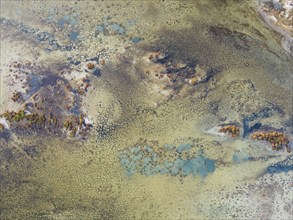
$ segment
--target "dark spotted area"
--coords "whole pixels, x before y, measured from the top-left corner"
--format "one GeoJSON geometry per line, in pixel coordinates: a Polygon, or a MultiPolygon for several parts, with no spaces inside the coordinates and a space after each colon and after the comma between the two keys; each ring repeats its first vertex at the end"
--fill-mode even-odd
{"type": "Polygon", "coordinates": [[[215,39],[221,43],[229,44],[237,49],[242,50],[249,50],[250,48],[250,44],[253,43],[253,38],[243,33],[235,31],[231,31],[230,29],[224,27],[216,26],[210,26],[208,30],[208,31],[215,39]]]}
{"type": "MultiPolygon", "coordinates": [[[[268,180],[259,180],[262,187],[248,188],[246,184],[256,185],[260,174],[275,161],[283,161],[283,151],[271,156],[268,149],[242,137],[231,139],[206,132],[199,125],[200,120],[205,124],[239,123],[240,130],[247,129],[248,134],[263,128],[265,124],[274,123],[273,128],[289,127],[288,108],[282,114],[273,107],[278,105],[282,110],[288,103],[288,95],[284,88],[287,78],[280,79],[280,85],[275,85],[276,79],[287,74],[285,60],[272,37],[270,30],[257,19],[257,13],[250,8],[251,1],[206,1],[146,1],[78,1],[74,2],[56,1],[7,3],[2,12],[7,19],[0,19],[1,26],[22,33],[21,41],[15,41],[19,36],[10,35],[12,45],[20,44],[40,51],[34,55],[44,64],[40,69],[31,69],[35,77],[28,81],[28,95],[23,102],[12,103],[32,113],[44,114],[47,120],[44,126],[25,127],[25,121],[11,125],[11,137],[6,141],[0,137],[0,201],[0,216],[4,219],[206,219],[271,219],[276,206],[282,213],[286,213],[289,189],[287,168],[282,170],[280,175],[269,171],[270,178],[279,183],[268,185],[268,180]],[[161,51],[161,55],[151,63],[159,66],[163,79],[168,80],[167,75],[178,76],[170,90],[176,91],[170,99],[156,98],[163,86],[153,88],[141,65],[147,53],[161,51]],[[94,117],[94,129],[84,138],[71,138],[77,133],[73,128],[87,127],[84,120],[85,116],[94,117]],[[241,81],[251,80],[248,94],[236,83],[234,97],[230,95],[229,83],[236,80],[241,81]],[[204,156],[188,141],[184,139],[187,135],[194,139],[203,138],[204,156]],[[191,80],[194,76],[197,65],[204,67],[205,73],[199,84],[191,80]],[[159,141],[145,146],[137,142],[140,138],[159,141]],[[31,21],[24,16],[28,9],[36,18],[31,21]],[[268,52],[266,43],[271,45],[270,49],[276,46],[275,55],[268,52]],[[10,12],[5,8],[14,4],[18,6],[10,12]],[[88,73],[88,78],[78,81],[84,72],[88,73]],[[137,37],[143,39],[138,43],[131,41],[137,37]],[[95,64],[93,69],[86,68],[88,63],[95,64]],[[265,36],[265,41],[258,40],[257,36],[265,36]],[[130,25],[126,22],[130,19],[135,21],[130,25]],[[37,142],[38,138],[48,142],[37,142]],[[275,106],[267,105],[269,101],[275,106]],[[27,143],[26,137],[32,141],[27,143]],[[234,151],[236,156],[231,158],[234,151]]],[[[19,51],[24,58],[28,55],[19,51]]],[[[153,80],[158,83],[160,76],[153,80]]]]}
{"type": "Polygon", "coordinates": [[[282,116],[284,116],[284,113],[280,107],[274,104],[270,103],[268,103],[267,106],[262,109],[258,112],[255,112],[250,115],[243,117],[242,124],[243,122],[243,130],[244,128],[243,136],[244,138],[249,136],[250,133],[261,128],[262,127],[262,123],[258,122],[259,120],[272,117],[273,115],[278,114],[282,116]]]}
{"type": "Polygon", "coordinates": [[[102,139],[110,138],[113,132],[117,126],[113,125],[108,125],[108,124],[104,122],[100,122],[97,127],[97,135],[98,139],[104,140],[102,139]]]}
{"type": "Polygon", "coordinates": [[[53,34],[47,32],[43,32],[37,29],[27,26],[20,22],[14,20],[10,20],[3,17],[0,17],[0,24],[9,27],[13,28],[21,32],[26,36],[31,39],[39,43],[42,43],[46,45],[45,50],[45,51],[50,52],[58,50],[63,51],[70,51],[74,48],[71,44],[65,45],[60,44],[55,38],[53,34]]]}
{"type": "Polygon", "coordinates": [[[280,173],[285,172],[287,173],[291,171],[292,173],[293,167],[293,155],[289,155],[285,160],[279,162],[271,165],[267,168],[267,172],[271,174],[276,174],[280,173]]]}
{"type": "Polygon", "coordinates": [[[29,146],[25,146],[23,150],[25,151],[23,152],[26,152],[30,157],[34,158],[38,155],[39,151],[37,146],[36,145],[33,145],[29,146]]]}
{"type": "MultiPolygon", "coordinates": [[[[0,133],[0,139],[2,139],[6,141],[6,142],[10,139],[11,135],[11,132],[7,129],[3,129],[0,133]]],[[[0,143],[1,145],[1,141],[0,143]]]]}

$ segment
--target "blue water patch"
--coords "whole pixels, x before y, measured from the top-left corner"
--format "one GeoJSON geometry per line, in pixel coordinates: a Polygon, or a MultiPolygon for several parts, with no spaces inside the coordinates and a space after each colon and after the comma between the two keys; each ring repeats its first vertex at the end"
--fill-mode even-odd
{"type": "Polygon", "coordinates": [[[214,172],[216,168],[215,164],[215,160],[210,159],[206,158],[205,161],[205,165],[207,169],[208,173],[210,173],[214,172]]]}
{"type": "Polygon", "coordinates": [[[77,18],[76,20],[75,15],[64,15],[62,19],[61,17],[57,22],[58,27],[63,28],[64,28],[65,24],[70,25],[72,27],[76,26],[77,22],[77,18]]]}
{"type": "Polygon", "coordinates": [[[147,176],[159,174],[163,175],[168,174],[174,176],[186,177],[187,175],[199,176],[203,178],[214,172],[216,168],[215,164],[215,160],[210,159],[205,157],[202,151],[199,151],[197,155],[190,158],[182,158],[181,152],[186,151],[190,151],[193,146],[190,144],[181,144],[176,148],[172,145],[165,144],[161,150],[165,149],[165,154],[159,153],[161,154],[156,153],[152,147],[143,145],[130,148],[124,151],[119,157],[120,163],[126,171],[126,175],[130,176],[136,173],[139,173],[147,176]],[[171,152],[178,152],[177,157],[172,160],[166,159],[166,154],[171,152]]]}
{"type": "Polygon", "coordinates": [[[59,19],[57,23],[57,24],[60,28],[64,28],[64,27],[66,20],[62,18],[63,19],[59,19]]]}
{"type": "Polygon", "coordinates": [[[142,39],[139,37],[133,37],[131,40],[132,43],[139,43],[142,39]]]}
{"type": "Polygon", "coordinates": [[[102,33],[103,31],[104,33],[105,27],[104,25],[103,25],[98,25],[96,28],[97,31],[102,33]]]}
{"type": "MultiPolygon", "coordinates": [[[[103,18],[103,22],[97,26],[96,27],[96,31],[99,33],[107,33],[112,30],[113,33],[117,34],[122,35],[126,34],[126,28],[121,24],[119,24],[115,22],[109,22],[110,17],[108,16],[104,16],[103,18]]],[[[134,41],[140,41],[139,39],[135,39],[134,41]]]]}
{"type": "Polygon", "coordinates": [[[72,41],[76,41],[79,33],[75,31],[72,31],[70,34],[70,40],[72,41]]]}
{"type": "Polygon", "coordinates": [[[121,35],[124,35],[126,31],[124,27],[123,26],[116,23],[112,23],[110,26],[111,29],[115,32],[121,35]]]}
{"type": "Polygon", "coordinates": [[[241,161],[239,157],[240,156],[238,156],[235,154],[233,154],[232,159],[233,162],[236,163],[240,163],[241,161]]]}
{"type": "Polygon", "coordinates": [[[69,21],[70,26],[75,26],[77,24],[77,20],[75,18],[71,18],[70,23],[69,21]]]}
{"type": "Polygon", "coordinates": [[[110,18],[110,16],[104,16],[103,19],[103,24],[107,26],[108,24],[109,26],[109,21],[108,21],[110,18]]]}
{"type": "Polygon", "coordinates": [[[232,161],[235,163],[239,163],[244,162],[250,160],[251,156],[252,155],[248,154],[245,150],[240,150],[242,151],[235,152],[232,157],[232,161]]]}
{"type": "Polygon", "coordinates": [[[182,144],[178,146],[177,151],[178,152],[180,153],[184,150],[191,150],[189,149],[193,146],[190,144],[182,144]]]}
{"type": "Polygon", "coordinates": [[[95,77],[100,77],[101,75],[101,70],[99,68],[95,68],[93,71],[93,75],[97,76],[95,77]]]}
{"type": "Polygon", "coordinates": [[[293,154],[289,155],[286,159],[275,164],[271,165],[268,167],[267,168],[267,172],[272,174],[275,173],[279,173],[293,171],[293,155],[291,155],[293,154]]]}
{"type": "Polygon", "coordinates": [[[267,172],[273,174],[271,173],[275,173],[288,172],[293,170],[293,165],[288,165],[276,164],[271,166],[270,165],[267,169],[267,172]]]}

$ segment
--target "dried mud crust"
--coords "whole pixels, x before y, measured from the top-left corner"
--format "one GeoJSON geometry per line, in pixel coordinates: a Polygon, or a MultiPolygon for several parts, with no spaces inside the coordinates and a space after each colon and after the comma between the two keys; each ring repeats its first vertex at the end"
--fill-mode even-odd
{"type": "Polygon", "coordinates": [[[283,49],[293,56],[293,28],[292,24],[293,16],[293,4],[292,0],[271,0],[267,1],[259,0],[259,6],[258,8],[260,15],[266,24],[275,31],[279,33],[282,37],[282,41],[281,42],[283,49]]]}

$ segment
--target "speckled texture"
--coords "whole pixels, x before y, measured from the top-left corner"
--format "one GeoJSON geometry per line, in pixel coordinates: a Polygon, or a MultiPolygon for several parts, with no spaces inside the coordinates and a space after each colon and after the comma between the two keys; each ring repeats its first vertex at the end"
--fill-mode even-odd
{"type": "Polygon", "coordinates": [[[121,164],[124,168],[127,176],[131,176],[137,173],[148,176],[158,174],[164,175],[166,174],[183,178],[189,175],[205,177],[210,173],[215,172],[215,161],[204,156],[203,149],[198,149],[199,143],[194,142],[197,144],[192,144],[188,143],[177,146],[166,144],[162,147],[156,146],[158,145],[150,146],[146,143],[140,144],[122,152],[119,158],[121,164]]]}
{"type": "Polygon", "coordinates": [[[292,173],[292,154],[284,147],[274,150],[269,142],[251,138],[252,132],[283,132],[289,140],[288,149],[293,149],[292,104],[292,54],[289,47],[292,34],[289,20],[291,15],[290,0],[228,1],[198,0],[194,1],[4,1],[0,2],[0,172],[0,219],[247,219],[292,219],[292,173]],[[25,110],[25,116],[37,110],[49,117],[52,112],[61,124],[53,129],[46,121],[41,128],[17,119],[12,124],[2,116],[7,111],[25,110]],[[220,130],[226,125],[238,126],[237,136],[220,130]],[[76,127],[69,132],[67,121],[73,120],[76,127]],[[278,22],[266,19],[271,15],[277,16],[278,22]]]}

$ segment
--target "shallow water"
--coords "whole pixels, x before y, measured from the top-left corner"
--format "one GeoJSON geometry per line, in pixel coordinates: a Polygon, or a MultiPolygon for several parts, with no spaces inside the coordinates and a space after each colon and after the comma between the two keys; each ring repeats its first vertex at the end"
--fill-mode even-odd
{"type": "MultiPolygon", "coordinates": [[[[292,53],[284,44],[284,36],[271,28],[259,12],[262,1],[127,1],[65,1],[33,2],[1,1],[1,42],[0,139],[0,219],[292,219],[292,169],[292,78],[293,68],[292,53]],[[284,135],[289,143],[281,144],[279,149],[275,149],[270,142],[252,137],[259,132],[278,132],[284,135]],[[226,126],[236,126],[239,133],[220,132],[226,126]],[[5,116],[5,112],[22,111],[11,116],[5,116]]],[[[284,29],[288,35],[293,36],[290,29],[284,29]]]]}

